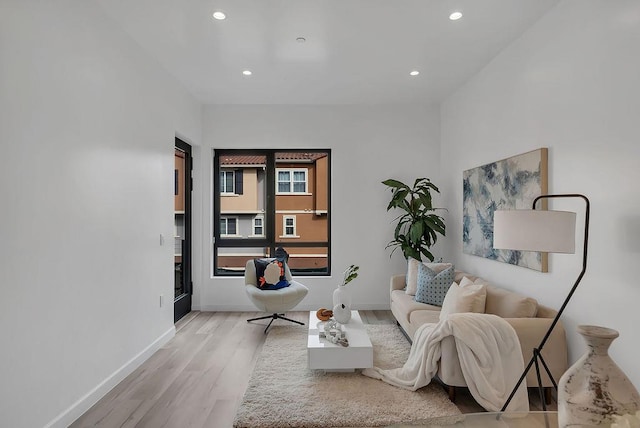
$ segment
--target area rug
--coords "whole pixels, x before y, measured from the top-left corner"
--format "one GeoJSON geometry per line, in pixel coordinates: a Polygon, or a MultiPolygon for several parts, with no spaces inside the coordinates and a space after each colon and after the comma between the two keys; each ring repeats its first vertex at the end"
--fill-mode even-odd
{"type": "MultiPolygon", "coordinates": [[[[433,422],[444,423],[457,421],[461,413],[449,399],[441,386],[433,383],[415,392],[399,389],[381,381],[363,376],[359,371],[348,373],[326,373],[322,371],[308,369],[306,344],[307,338],[307,328],[294,326],[276,326],[271,329],[259,356],[234,422],[235,428],[259,428],[294,427],[308,428],[329,427],[375,427],[402,423],[433,422]]],[[[374,350],[374,365],[384,368],[401,367],[408,357],[410,345],[395,325],[367,325],[374,350]]]]}

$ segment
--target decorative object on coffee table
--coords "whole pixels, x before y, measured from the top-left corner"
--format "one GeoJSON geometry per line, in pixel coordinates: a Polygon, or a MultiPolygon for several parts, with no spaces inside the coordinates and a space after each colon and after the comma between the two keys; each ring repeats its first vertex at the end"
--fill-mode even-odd
{"type": "MultiPolygon", "coordinates": [[[[345,286],[348,284],[358,276],[359,266],[351,265],[344,271],[343,276],[343,280],[339,287],[333,292],[333,303],[334,317],[335,315],[335,311],[337,306],[344,306],[349,313],[351,310],[351,295],[350,290],[345,286]]],[[[348,318],[347,320],[344,322],[348,322],[348,318]]]]}
{"type": "Polygon", "coordinates": [[[587,342],[588,350],[579,360],[564,373],[559,382],[558,397],[559,427],[563,428],[573,426],[608,426],[614,421],[614,415],[635,414],[640,408],[640,396],[637,390],[624,373],[610,357],[608,351],[613,340],[620,335],[617,331],[610,328],[580,325],[577,330],[587,342]]]}
{"type": "Polygon", "coordinates": [[[321,321],[328,321],[333,315],[333,311],[325,308],[320,308],[316,313],[316,317],[321,321]]]}
{"type": "Polygon", "coordinates": [[[343,304],[337,304],[333,310],[333,317],[339,324],[344,324],[348,323],[351,318],[351,312],[350,308],[343,304]]]}
{"type": "Polygon", "coordinates": [[[331,342],[331,343],[338,344],[346,348],[349,344],[344,332],[336,320],[328,320],[324,325],[324,330],[319,332],[319,336],[331,342]]]}
{"type": "MultiPolygon", "coordinates": [[[[543,348],[586,271],[589,227],[590,203],[586,196],[579,194],[559,194],[557,195],[542,195],[535,198],[532,204],[532,210],[517,210],[495,211],[494,215],[493,246],[497,248],[559,253],[575,253],[575,226],[576,214],[572,212],[536,210],[536,203],[540,200],[559,198],[581,198],[585,203],[582,269],[569,293],[562,304],[545,335],[538,346],[533,349],[533,355],[502,409],[505,410],[534,363],[538,379],[540,379],[540,362],[557,391],[558,387],[541,353],[543,348]]],[[[546,407],[542,385],[539,381],[538,388],[544,411],[546,407]]]]}

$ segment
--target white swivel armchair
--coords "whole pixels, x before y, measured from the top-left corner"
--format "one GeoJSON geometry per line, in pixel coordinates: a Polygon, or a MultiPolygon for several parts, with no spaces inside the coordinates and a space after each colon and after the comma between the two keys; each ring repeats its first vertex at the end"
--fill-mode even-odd
{"type": "Polygon", "coordinates": [[[263,290],[257,287],[258,280],[257,279],[255,265],[253,260],[248,260],[245,269],[245,289],[248,296],[252,303],[261,311],[270,313],[270,315],[250,319],[246,322],[272,318],[264,331],[266,334],[274,320],[281,319],[302,325],[305,323],[284,317],[284,312],[289,311],[302,301],[308,292],[308,288],[302,284],[293,280],[289,267],[286,265],[285,276],[291,285],[287,287],[274,290],[263,290]]]}

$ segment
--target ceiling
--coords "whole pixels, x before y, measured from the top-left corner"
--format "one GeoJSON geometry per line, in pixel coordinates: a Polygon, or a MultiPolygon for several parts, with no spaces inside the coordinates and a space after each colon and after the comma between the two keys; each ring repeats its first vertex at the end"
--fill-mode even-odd
{"type": "Polygon", "coordinates": [[[197,98],[204,104],[361,104],[438,103],[463,84],[556,4],[559,0],[95,0],[114,20],[197,98]],[[222,10],[228,17],[220,22],[212,18],[212,12],[222,10]],[[452,11],[462,11],[463,17],[455,22],[448,18],[452,11]],[[242,70],[252,70],[252,76],[243,76],[242,70]],[[409,76],[411,70],[420,70],[419,76],[409,76]],[[296,41],[299,36],[307,40],[303,43],[296,41]]]}

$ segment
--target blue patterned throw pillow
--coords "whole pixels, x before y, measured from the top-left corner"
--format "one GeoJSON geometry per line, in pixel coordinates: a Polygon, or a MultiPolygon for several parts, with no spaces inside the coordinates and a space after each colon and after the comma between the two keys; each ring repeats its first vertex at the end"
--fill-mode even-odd
{"type": "Polygon", "coordinates": [[[421,263],[418,265],[417,282],[417,290],[414,299],[417,302],[429,304],[437,306],[442,306],[444,299],[449,288],[454,281],[455,272],[453,265],[445,269],[438,273],[421,263]]]}

